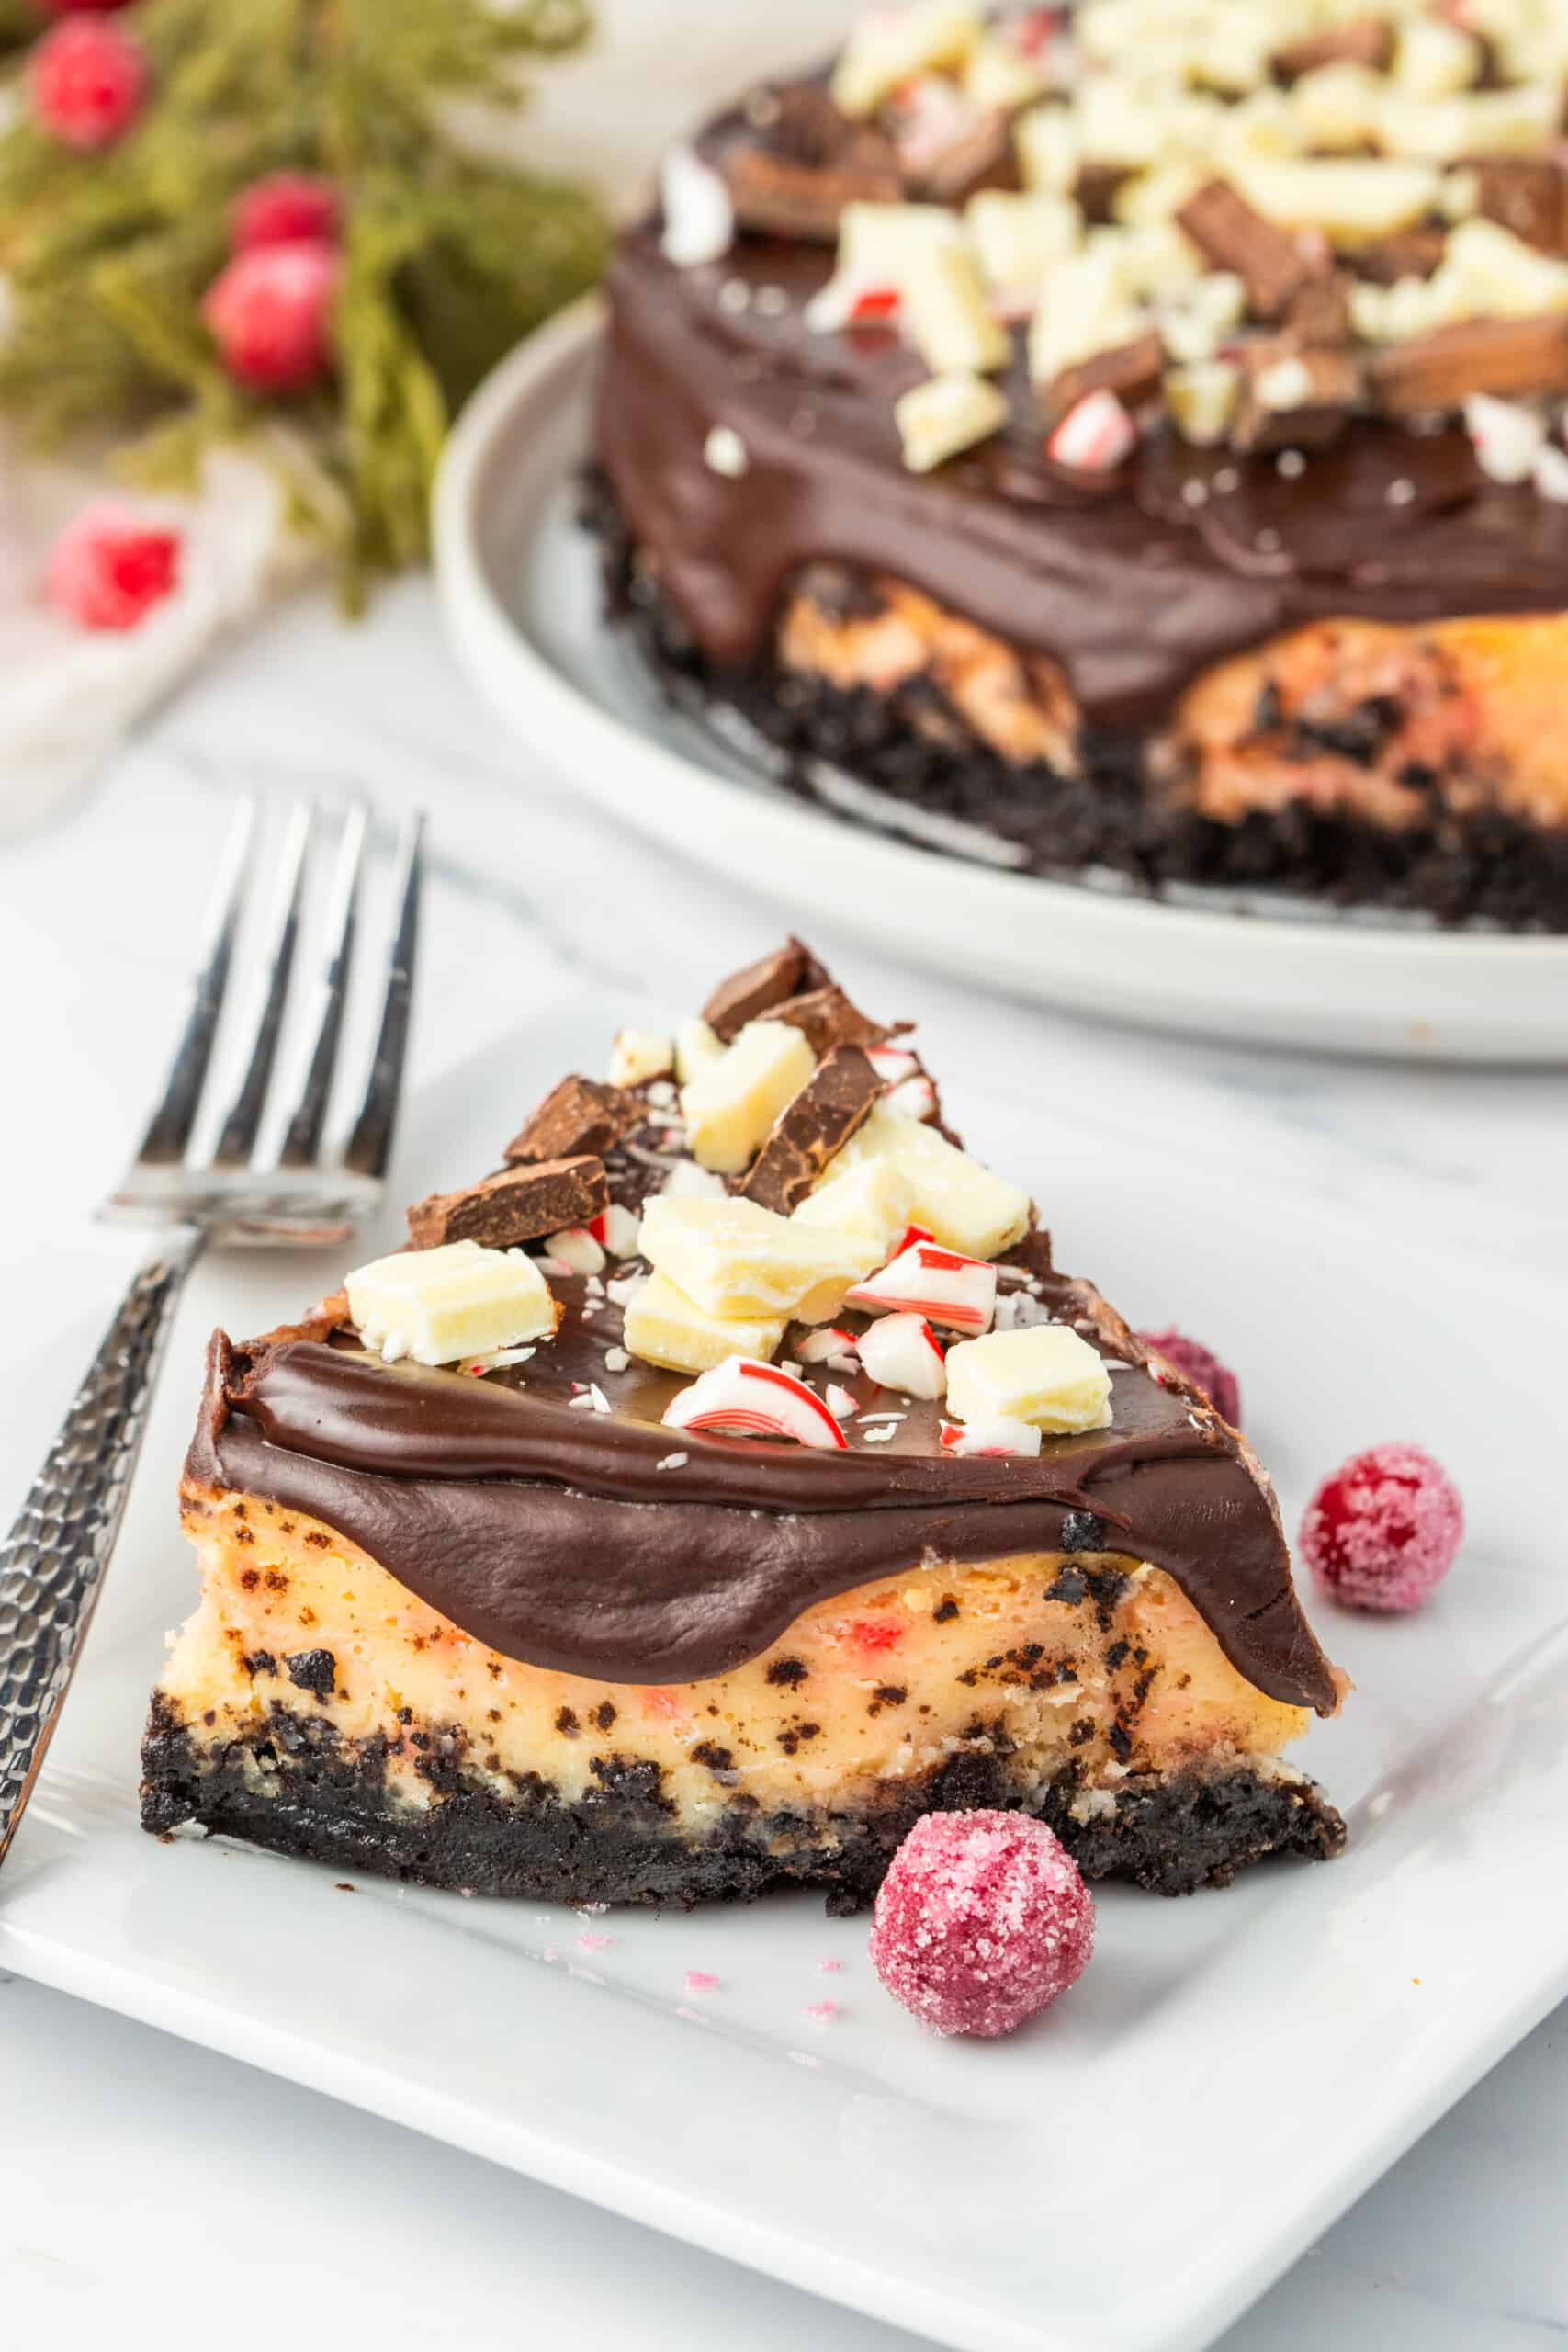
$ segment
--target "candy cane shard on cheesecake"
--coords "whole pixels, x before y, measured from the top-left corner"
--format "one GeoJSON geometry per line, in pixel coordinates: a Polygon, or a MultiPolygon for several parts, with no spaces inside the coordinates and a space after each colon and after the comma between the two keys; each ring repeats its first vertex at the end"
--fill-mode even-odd
{"type": "Polygon", "coordinates": [[[1011,1806],[1047,1820],[1089,1871],[1184,1893],[1269,1854],[1332,1855],[1343,1825],[1285,1753],[1343,1691],[1298,1606],[1271,1487],[1247,1442],[1168,1360],[1156,1360],[1090,1285],[1060,1273],[1029,1194],[953,1139],[909,1033],[868,1020],[796,940],[718,987],[695,1022],[616,1039],[609,1076],[564,1079],[516,1129],[504,1172],[431,1196],[410,1212],[410,1247],[360,1266],[299,1323],[239,1344],[217,1333],[182,1495],[202,1592],[154,1690],[144,1753],[143,1820],[160,1834],[187,1824],[345,1868],[532,1899],[683,1903],[805,1881],[848,1907],[869,1897],[910,1823],[933,1808],[1011,1806]],[[914,1079],[932,1089],[929,1110],[897,1107],[914,1079]]]}

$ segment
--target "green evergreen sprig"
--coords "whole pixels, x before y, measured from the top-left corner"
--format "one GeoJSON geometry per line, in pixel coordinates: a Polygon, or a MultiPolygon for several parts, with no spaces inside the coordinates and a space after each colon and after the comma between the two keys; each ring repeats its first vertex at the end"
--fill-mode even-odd
{"type": "MultiPolygon", "coordinates": [[[[583,0],[141,0],[111,19],[135,36],[152,63],[153,88],[141,118],[116,145],[82,154],[20,112],[0,140],[0,269],[10,281],[11,316],[0,345],[0,403],[41,444],[91,430],[126,436],[126,470],[169,486],[188,481],[215,443],[246,441],[283,469],[299,523],[334,546],[351,602],[374,576],[418,560],[426,552],[431,479],[451,416],[479,378],[511,345],[596,279],[607,252],[606,219],[589,192],[476,160],[455,142],[443,116],[453,99],[514,108],[525,99],[520,66],[578,46],[590,28],[583,0]],[[232,200],[250,182],[284,168],[322,173],[337,183],[344,209],[333,378],[303,395],[268,398],[232,381],[201,318],[200,300],[227,258],[232,200]]],[[[31,0],[0,0],[0,44],[31,39],[48,21],[31,0]]]]}

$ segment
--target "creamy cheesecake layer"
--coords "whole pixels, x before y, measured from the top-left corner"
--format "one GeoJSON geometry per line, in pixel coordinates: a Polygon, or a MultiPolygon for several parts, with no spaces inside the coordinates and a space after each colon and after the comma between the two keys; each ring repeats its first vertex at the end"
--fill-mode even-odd
{"type": "Polygon", "coordinates": [[[173,1648],[159,1689],[202,1748],[251,1740],[274,1712],[327,1718],[343,1743],[387,1740],[387,1787],[412,1806],[433,1802],[432,1754],[503,1798],[535,1774],[571,1804],[630,1764],[654,1767],[674,1823],[693,1838],[738,1794],[763,1808],[813,1811],[866,1801],[879,1784],[919,1779],[967,1747],[1007,1754],[1021,1791],[1068,1772],[1091,1813],[1135,1774],[1222,1774],[1242,1764],[1269,1766],[1311,1721],[1307,1712],[1268,1698],[1235,1672],[1194,1607],[1162,1570],[1111,1555],[1039,1553],[977,1566],[933,1566],[853,1590],[807,1610],[777,1644],[730,1673],[676,1687],[615,1683],[534,1668],[485,1647],[409,1592],[362,1549],[321,1522],[255,1496],[187,1492],[185,1524],[201,1559],[202,1600],[173,1648]]]}
{"type": "MultiPolygon", "coordinates": [[[[1568,751],[1556,718],[1568,648],[1568,615],[1463,618],[1416,626],[1350,620],[1314,624],[1214,667],[1183,695],[1168,729],[1149,741],[1150,769],[1180,801],[1218,822],[1235,823],[1250,810],[1277,812],[1296,802],[1394,831],[1431,820],[1434,794],[1460,814],[1494,808],[1545,827],[1568,828],[1568,751]]],[[[778,654],[786,671],[820,678],[842,694],[863,688],[883,697],[919,682],[934,692],[915,723],[939,740],[957,724],[1014,766],[1043,763],[1066,777],[1079,772],[1082,718],[1060,667],[1047,656],[1008,642],[904,582],[873,575],[857,609],[808,582],[792,593],[778,625],[778,654]]]]}

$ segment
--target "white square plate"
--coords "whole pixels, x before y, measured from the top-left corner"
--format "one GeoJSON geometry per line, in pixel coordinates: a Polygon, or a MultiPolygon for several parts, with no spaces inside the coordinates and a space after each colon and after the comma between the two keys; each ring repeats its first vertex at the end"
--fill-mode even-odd
{"type": "MultiPolygon", "coordinates": [[[[1460,1567],[1427,1612],[1390,1623],[1316,1611],[1328,1647],[1359,1685],[1342,1720],[1310,1737],[1304,1758],[1350,1818],[1350,1850],[1332,1866],[1261,1868],[1231,1891],[1177,1903],[1105,1889],[1095,1963],[1059,2009],[1007,2042],[979,2047],[930,2038],[883,1996],[866,1962],[863,1921],[830,1922],[809,1894],[684,1916],[599,1917],[403,1890],[213,1842],[154,1843],[136,1827],[137,1740],[164,1634],[194,1598],[172,1510],[207,1324],[259,1330],[327,1285],[314,1261],[216,1260],[200,1270],[181,1319],[110,1589],[43,1781],[0,1884],[0,1962],[558,2184],[668,2231],[972,2352],[1177,2352],[1206,2343],[1568,1986],[1568,1915],[1558,1866],[1568,1829],[1568,1653],[1556,1505],[1563,1295],[1512,1301],[1502,1280],[1404,1250],[1316,1201],[1232,1198],[1222,1170],[1101,1148],[1092,1117],[1059,1115],[1045,1087],[1021,1105],[947,1097],[978,1151],[1033,1182],[1065,1262],[1092,1273],[1135,1322],[1182,1321],[1241,1366],[1252,1433],[1280,1478],[1289,1524],[1321,1470],[1366,1442],[1408,1434],[1432,1446],[1463,1484],[1472,1531],[1460,1567]],[[716,1974],[716,1992],[689,1996],[686,1971],[716,1974]]],[[[404,1165],[422,1188],[490,1163],[498,1134],[566,1066],[593,1067],[621,1008],[584,996],[563,1024],[536,1023],[411,1104],[404,1165]]],[[[11,1364],[6,1385],[41,1377],[37,1361],[11,1364]]]]}

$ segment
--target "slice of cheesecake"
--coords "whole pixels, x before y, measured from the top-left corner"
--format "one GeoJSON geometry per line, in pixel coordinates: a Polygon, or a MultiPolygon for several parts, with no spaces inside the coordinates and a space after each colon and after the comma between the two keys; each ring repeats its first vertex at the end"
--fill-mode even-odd
{"type": "Polygon", "coordinates": [[[143,1820],[156,1833],[188,1823],[347,1868],[528,1898],[682,1903],[806,1880],[850,1907],[868,1897],[913,1819],[931,1808],[1016,1805],[1048,1820],[1088,1871],[1184,1893],[1275,1850],[1326,1857],[1343,1842],[1340,1818],[1283,1753],[1342,1690],[1298,1608],[1270,1486],[1243,1438],[1086,1284],[1057,1272],[1026,1194],[958,1148],[917,1052],[861,1012],[794,941],[728,983],[673,1039],[622,1034],[608,1080],[564,1080],[513,1139],[503,1173],[418,1204],[409,1250],[360,1270],[303,1322],[239,1348],[217,1334],[183,1494],[203,1591],[154,1691],[144,1755],[143,1820]]]}

